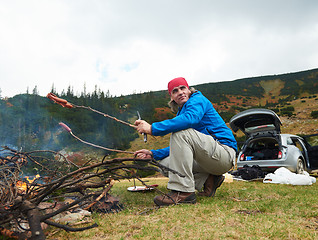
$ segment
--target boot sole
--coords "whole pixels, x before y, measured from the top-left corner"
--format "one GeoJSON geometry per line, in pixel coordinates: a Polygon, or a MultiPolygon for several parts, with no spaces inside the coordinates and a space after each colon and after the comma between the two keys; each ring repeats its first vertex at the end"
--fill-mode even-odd
{"type": "Polygon", "coordinates": [[[194,204],[196,203],[196,199],[195,195],[190,197],[194,199],[183,200],[185,201],[180,201],[176,203],[164,203],[160,201],[157,201],[157,199],[154,199],[154,203],[158,206],[167,206],[171,205],[186,204],[194,204]]]}

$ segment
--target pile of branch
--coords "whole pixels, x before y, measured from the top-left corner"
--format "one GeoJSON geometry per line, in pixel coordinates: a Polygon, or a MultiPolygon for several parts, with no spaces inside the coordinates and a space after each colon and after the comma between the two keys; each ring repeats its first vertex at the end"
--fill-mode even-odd
{"type": "Polygon", "coordinates": [[[17,151],[8,147],[3,147],[0,151],[0,232],[6,235],[23,237],[26,236],[35,239],[45,239],[45,235],[42,229],[41,223],[45,223],[49,225],[69,231],[81,231],[98,226],[95,224],[80,228],[74,228],[67,225],[55,222],[52,218],[58,214],[77,208],[89,209],[110,190],[115,180],[137,178],[139,177],[135,175],[135,170],[164,171],[170,171],[176,174],[181,175],[179,173],[165,167],[152,159],[122,158],[117,158],[106,161],[106,155],[100,163],[91,164],[87,163],[81,166],[79,166],[69,161],[62,155],[57,152],[51,151],[39,151],[25,152],[17,151]],[[51,203],[58,199],[68,198],[71,196],[76,196],[76,200],[68,204],[58,207],[54,203],[50,209],[44,209],[40,207],[40,203],[51,203]],[[32,182],[25,181],[25,177],[30,172],[34,174],[36,172],[40,175],[32,182]],[[24,231],[17,234],[10,229],[23,229],[24,231]],[[23,222],[28,222],[28,228],[23,227],[23,222]],[[22,184],[25,188],[21,189],[22,184]]]}

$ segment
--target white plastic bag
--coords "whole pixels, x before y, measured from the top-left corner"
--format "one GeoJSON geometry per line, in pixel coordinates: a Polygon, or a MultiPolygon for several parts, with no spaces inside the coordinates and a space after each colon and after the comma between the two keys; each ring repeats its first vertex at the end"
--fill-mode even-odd
{"type": "Polygon", "coordinates": [[[316,179],[308,174],[308,172],[304,172],[304,174],[299,174],[293,173],[286,168],[282,167],[278,169],[273,173],[271,173],[267,174],[263,180],[263,183],[271,183],[282,184],[301,185],[311,185],[316,182],[316,179]]]}

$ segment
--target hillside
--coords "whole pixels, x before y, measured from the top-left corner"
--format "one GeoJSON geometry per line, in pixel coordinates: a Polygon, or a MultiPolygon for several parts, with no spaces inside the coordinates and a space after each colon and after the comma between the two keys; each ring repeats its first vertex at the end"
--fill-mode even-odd
{"type": "MultiPolygon", "coordinates": [[[[282,122],[281,132],[299,135],[308,135],[318,133],[318,119],[311,118],[311,112],[318,111],[318,69],[296,73],[286,74],[244,79],[237,80],[223,83],[212,83],[193,86],[195,88],[206,94],[210,100],[216,98],[211,96],[211,92],[218,92],[217,95],[222,96],[223,101],[218,101],[212,102],[214,106],[221,114],[225,112],[231,112],[230,116],[232,116],[240,111],[253,107],[263,107],[277,110],[282,122]],[[285,116],[279,114],[279,109],[283,109],[289,106],[293,106],[294,110],[291,116],[285,116]],[[228,86],[237,86],[232,88],[228,86]],[[255,91],[252,91],[253,87],[255,91]]],[[[162,137],[150,138],[149,143],[144,143],[142,138],[140,137],[131,142],[131,152],[143,148],[152,149],[166,147],[169,143],[169,136],[162,137]]],[[[164,119],[170,116],[170,111],[168,107],[156,108],[156,117],[160,119],[164,119]]],[[[168,99],[165,91],[160,91],[155,94],[164,96],[168,99]]],[[[240,131],[236,133],[237,138],[245,135],[240,131]]]]}
{"type": "MultiPolygon", "coordinates": [[[[254,107],[276,108],[277,111],[291,104],[290,102],[296,99],[300,99],[304,97],[310,97],[317,98],[318,92],[318,69],[314,69],[305,71],[275,75],[271,75],[233,80],[233,81],[209,83],[191,86],[200,91],[213,103],[215,108],[219,111],[223,118],[227,121],[235,114],[243,110],[254,107]]],[[[170,117],[169,110],[166,105],[169,99],[168,93],[165,90],[161,91],[150,92],[146,94],[151,94],[152,98],[155,102],[153,105],[156,109],[156,117],[157,115],[159,120],[170,117]]],[[[132,94],[121,98],[121,100],[127,103],[133,98],[132,94]]]]}
{"type": "MultiPolygon", "coordinates": [[[[291,117],[284,116],[280,117],[282,122],[282,127],[281,129],[282,133],[286,133],[298,135],[308,135],[318,133],[318,119],[314,119],[310,116],[310,112],[318,110],[318,99],[309,98],[304,99],[297,99],[290,102],[295,108],[295,115],[291,117]]],[[[169,145],[169,139],[170,135],[162,137],[148,137],[148,142],[144,144],[142,136],[138,138],[131,142],[131,146],[129,151],[134,151],[145,148],[148,149],[154,149],[161,148],[165,147],[169,145]]],[[[236,133],[236,137],[241,137],[245,135],[240,131],[236,133]]],[[[123,157],[128,156],[127,154],[119,154],[118,157],[123,157]]]]}
{"type": "MultiPolygon", "coordinates": [[[[85,110],[63,108],[44,97],[29,93],[17,95],[7,99],[0,99],[0,145],[10,144],[25,149],[40,149],[47,148],[58,150],[68,147],[81,148],[79,143],[58,128],[58,123],[61,121],[68,125],[79,137],[103,146],[118,149],[137,148],[132,141],[138,136],[132,128],[126,127],[93,112],[85,110]]],[[[297,134],[312,134],[317,132],[318,127],[316,119],[311,116],[312,111],[318,111],[318,68],[306,71],[284,74],[241,79],[226,82],[210,83],[193,86],[204,94],[212,103],[226,122],[235,114],[246,109],[258,107],[273,109],[281,118],[283,123],[282,132],[297,134]]],[[[137,109],[144,120],[150,122],[160,121],[174,116],[167,105],[169,98],[166,90],[116,97],[111,97],[108,92],[98,91],[88,94],[84,92],[79,96],[74,95],[71,87],[66,91],[62,91],[62,94],[54,93],[57,95],[76,105],[84,105],[131,123],[137,119],[136,113],[137,109]]],[[[161,138],[157,138],[153,144],[149,148],[157,148],[161,138]]],[[[237,137],[242,136],[238,132],[237,137]]]]}
{"type": "Polygon", "coordinates": [[[297,99],[290,102],[293,107],[294,105],[295,111],[295,115],[291,117],[281,117],[283,126],[282,127],[282,132],[285,133],[289,133],[301,135],[308,135],[316,133],[318,133],[318,119],[314,119],[309,115],[313,111],[317,111],[318,109],[318,99],[316,98],[305,98],[301,99],[297,99]]]}

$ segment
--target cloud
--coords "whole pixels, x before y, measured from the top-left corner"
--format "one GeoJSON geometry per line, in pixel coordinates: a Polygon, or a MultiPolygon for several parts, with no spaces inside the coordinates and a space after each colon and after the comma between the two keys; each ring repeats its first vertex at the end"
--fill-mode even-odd
{"type": "Polygon", "coordinates": [[[112,95],[130,94],[136,92],[166,89],[167,82],[174,77],[183,76],[192,84],[230,80],[246,77],[305,70],[317,67],[318,53],[317,49],[318,35],[318,2],[314,0],[304,2],[295,0],[275,1],[227,0],[223,1],[201,0],[150,1],[144,0],[105,1],[99,0],[90,1],[34,0],[24,1],[14,0],[0,2],[0,76],[2,96],[11,96],[31,90],[36,86],[42,96],[50,91],[53,84],[58,92],[71,86],[77,94],[82,92],[85,85],[88,92],[93,92],[96,85],[105,92],[109,90],[112,95]]]}

